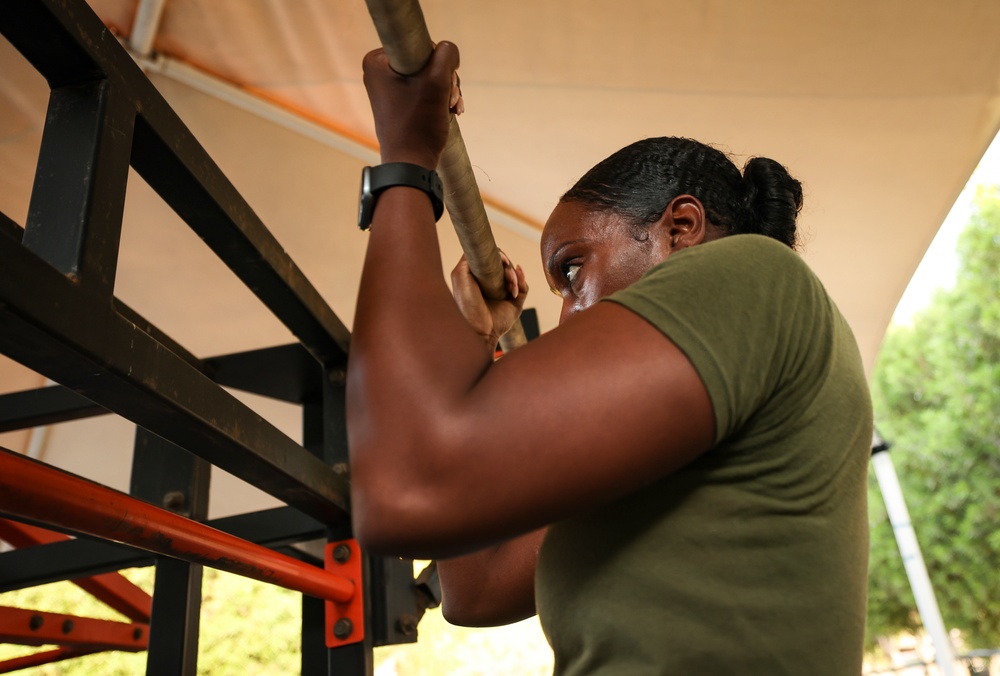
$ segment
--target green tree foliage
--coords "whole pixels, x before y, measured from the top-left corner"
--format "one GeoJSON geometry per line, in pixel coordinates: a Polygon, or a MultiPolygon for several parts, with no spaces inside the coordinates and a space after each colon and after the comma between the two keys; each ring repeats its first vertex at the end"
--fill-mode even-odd
{"type": "MultiPolygon", "coordinates": [[[[204,572],[198,667],[198,673],[208,676],[284,676],[300,672],[301,594],[207,568],[204,572]]],[[[375,676],[493,676],[499,674],[542,676],[552,673],[552,654],[535,619],[493,629],[467,629],[446,624],[438,608],[427,613],[419,624],[419,643],[379,648],[375,651],[375,676]]],[[[0,594],[0,605],[4,605],[118,621],[128,620],[67,581],[0,594]]],[[[25,676],[135,676],[145,673],[147,654],[110,651],[16,672],[25,676]]],[[[153,568],[125,570],[123,574],[148,592],[153,588],[153,568]]],[[[0,661],[44,649],[0,644],[0,661]]]]}
{"type": "MultiPolygon", "coordinates": [[[[908,326],[893,326],[887,336],[872,380],[876,420],[884,437],[893,443],[892,455],[946,625],[962,630],[966,643],[975,648],[1000,646],[1000,493],[1000,187],[994,186],[977,191],[974,214],[958,242],[959,271],[952,289],[938,292],[929,307],[908,326]]],[[[919,621],[879,491],[872,477],[869,491],[872,540],[868,631],[870,640],[913,628],[919,621]]]]}
{"type": "MultiPolygon", "coordinates": [[[[281,676],[300,673],[301,594],[208,568],[204,572],[199,645],[198,673],[215,676],[281,676]]],[[[118,621],[129,621],[67,581],[21,590],[0,595],[0,605],[4,605],[118,621]]],[[[17,672],[26,676],[132,676],[145,673],[147,654],[110,651],[17,672]]],[[[153,569],[123,570],[125,575],[148,592],[152,591],[153,569]]],[[[0,644],[0,660],[35,652],[41,649],[0,644]]]]}

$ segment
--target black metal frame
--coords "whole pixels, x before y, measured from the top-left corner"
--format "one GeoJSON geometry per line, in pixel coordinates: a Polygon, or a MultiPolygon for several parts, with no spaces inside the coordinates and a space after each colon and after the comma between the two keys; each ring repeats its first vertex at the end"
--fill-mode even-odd
{"type": "MultiPolygon", "coordinates": [[[[0,3],[0,33],[47,79],[51,93],[25,228],[0,212],[0,352],[62,385],[0,397],[0,432],[114,412],[138,425],[131,490],[134,495],[203,521],[207,513],[209,462],[286,502],[290,507],[214,521],[211,525],[274,548],[319,538],[350,537],[343,379],[350,333],[122,47],[83,0],[10,0],[0,3]],[[112,295],[130,165],[297,337],[298,344],[210,359],[199,359],[112,295]],[[229,393],[223,385],[297,403],[303,406],[304,446],[300,446],[229,393]]],[[[410,562],[372,558],[366,560],[366,642],[332,650],[324,648],[322,603],[306,597],[303,602],[303,673],[372,673],[372,645],[415,641],[414,620],[432,600],[415,589],[410,562]]],[[[164,656],[149,660],[148,673],[195,673],[200,574],[197,565],[158,561],[150,650],[164,656]]],[[[153,556],[121,546],[83,538],[0,554],[0,591],[152,563],[153,556]]],[[[298,558],[313,559],[299,548],[291,550],[298,558]]]]}

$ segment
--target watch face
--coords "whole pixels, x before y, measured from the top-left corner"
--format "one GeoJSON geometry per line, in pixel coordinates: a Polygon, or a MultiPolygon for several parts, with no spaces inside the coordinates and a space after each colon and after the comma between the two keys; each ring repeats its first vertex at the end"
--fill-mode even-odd
{"type": "Polygon", "coordinates": [[[373,214],[375,200],[371,188],[371,167],[363,167],[362,173],[359,200],[359,214],[358,225],[361,230],[369,230],[373,214]]]}

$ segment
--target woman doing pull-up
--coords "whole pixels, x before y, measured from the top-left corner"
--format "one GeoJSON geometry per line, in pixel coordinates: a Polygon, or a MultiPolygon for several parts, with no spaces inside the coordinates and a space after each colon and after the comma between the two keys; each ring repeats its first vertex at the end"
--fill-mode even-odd
{"type": "MultiPolygon", "coordinates": [[[[420,188],[396,186],[378,193],[359,295],[348,369],[348,421],[356,537],[373,553],[440,559],[446,617],[458,623],[483,625],[513,621],[537,612],[554,651],[557,674],[858,674],[861,667],[867,567],[866,479],[872,424],[867,384],[853,334],[821,284],[793,249],[801,187],[778,162],[755,157],[741,171],[722,152],[688,139],[660,138],[635,142],[597,165],[559,200],[543,230],[541,250],[547,281],[563,302],[559,327],[494,363],[492,348],[523,307],[526,284],[520,269],[507,266],[508,299],[486,303],[463,263],[452,274],[457,302],[443,279],[432,199],[420,188]]],[[[454,85],[458,48],[441,42],[422,73],[404,78],[392,72],[382,51],[369,53],[363,65],[384,163],[404,162],[428,172],[437,166],[459,96],[454,85]]]]}

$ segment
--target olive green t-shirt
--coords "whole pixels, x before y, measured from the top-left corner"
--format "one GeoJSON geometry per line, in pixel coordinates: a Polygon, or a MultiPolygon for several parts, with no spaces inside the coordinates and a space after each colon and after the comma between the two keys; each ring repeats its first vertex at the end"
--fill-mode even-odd
{"type": "Polygon", "coordinates": [[[537,611],[555,654],[556,673],[563,676],[719,675],[855,675],[861,671],[867,580],[866,480],[872,431],[871,403],[860,357],[850,329],[814,274],[790,248],[764,237],[743,234],[677,252],[630,287],[606,299],[629,308],[658,328],[686,354],[705,384],[714,408],[716,435],[713,447],[696,461],[624,499],[552,525],[540,552],[536,582],[537,611]]]}

